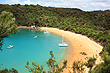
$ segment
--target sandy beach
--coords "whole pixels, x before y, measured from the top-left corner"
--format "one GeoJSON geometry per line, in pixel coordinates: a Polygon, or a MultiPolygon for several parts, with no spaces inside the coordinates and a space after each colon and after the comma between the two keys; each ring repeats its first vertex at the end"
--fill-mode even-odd
{"type": "Polygon", "coordinates": [[[89,57],[94,57],[92,56],[96,57],[96,54],[98,58],[99,54],[103,47],[95,42],[91,40],[85,36],[78,34],[73,33],[69,31],[66,31],[60,30],[56,28],[51,28],[41,27],[40,29],[45,31],[46,30],[51,31],[49,32],[59,35],[61,35],[62,37],[64,31],[64,37],[70,41],[72,46],[72,48],[71,49],[67,49],[66,53],[63,59],[60,63],[59,65],[61,65],[64,60],[67,60],[68,61],[67,65],[67,69],[64,69],[63,73],[69,73],[69,69],[70,71],[73,69],[71,69],[73,62],[74,61],[83,60],[81,61],[85,62],[88,60],[84,58],[89,57]],[[82,52],[84,52],[88,55],[83,55],[79,53],[82,52]]]}
{"type": "MultiPolygon", "coordinates": [[[[71,49],[67,49],[66,53],[64,57],[60,63],[58,64],[61,66],[63,61],[65,60],[69,61],[67,63],[67,69],[65,69],[64,68],[63,73],[69,73],[69,69],[71,71],[73,70],[69,67],[72,67],[73,62],[75,61],[82,60],[84,62],[86,62],[88,60],[84,58],[89,57],[94,57],[92,56],[96,57],[97,56],[98,58],[100,51],[101,51],[103,47],[95,42],[91,40],[85,36],[78,34],[68,31],[65,31],[56,28],[52,28],[42,27],[40,29],[44,31],[48,30],[49,31],[52,33],[62,36],[63,35],[63,31],[64,33],[64,37],[68,40],[70,41],[72,48],[71,49]],[[88,55],[83,55],[79,53],[82,52],[84,52],[88,55]]],[[[19,28],[21,28],[20,26],[19,28]]],[[[28,27],[27,29],[29,29],[28,27]]]]}

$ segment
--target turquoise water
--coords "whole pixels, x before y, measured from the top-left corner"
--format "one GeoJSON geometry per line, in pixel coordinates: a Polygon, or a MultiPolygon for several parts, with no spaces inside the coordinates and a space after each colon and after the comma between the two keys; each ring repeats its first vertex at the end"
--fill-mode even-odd
{"type": "Polygon", "coordinates": [[[43,33],[45,32],[41,31],[26,29],[20,29],[19,28],[20,32],[16,34],[13,34],[13,37],[9,37],[4,39],[4,45],[2,47],[3,51],[0,51],[0,69],[9,68],[7,69],[12,68],[13,68],[17,69],[19,73],[29,73],[29,72],[25,67],[27,61],[31,62],[30,63],[29,66],[31,66],[32,62],[38,62],[39,65],[43,65],[44,66],[44,70],[48,70],[48,68],[46,64],[46,62],[50,57],[49,51],[52,50],[55,57],[58,63],[59,63],[65,54],[67,48],[63,47],[59,47],[58,44],[58,43],[62,43],[61,42],[62,37],[51,33],[49,34],[45,34],[43,33]],[[9,45],[13,45],[15,46],[11,49],[7,49],[7,48],[9,45]],[[34,36],[37,36],[37,38],[34,38],[34,36]],[[4,65],[1,65],[2,64],[4,65]]]}

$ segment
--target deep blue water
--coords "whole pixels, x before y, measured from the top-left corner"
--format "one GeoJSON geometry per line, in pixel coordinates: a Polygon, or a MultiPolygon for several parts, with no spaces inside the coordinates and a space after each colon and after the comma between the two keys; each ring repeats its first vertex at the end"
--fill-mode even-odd
{"type": "Polygon", "coordinates": [[[44,70],[48,70],[48,68],[46,64],[46,62],[50,57],[50,52],[48,51],[52,50],[55,57],[58,63],[60,62],[65,54],[66,50],[67,49],[63,47],[59,47],[58,44],[58,43],[62,43],[61,42],[62,37],[51,33],[49,34],[45,34],[43,33],[45,32],[41,31],[26,29],[19,29],[20,31],[19,33],[15,34],[14,33],[12,38],[11,36],[9,37],[4,39],[4,45],[2,47],[3,51],[0,51],[0,69],[9,68],[7,69],[13,68],[17,69],[19,73],[29,73],[28,69],[25,68],[26,62],[29,61],[29,66],[32,66],[32,62],[38,62],[39,65],[43,65],[44,66],[44,70]],[[15,46],[11,49],[7,49],[7,48],[9,45],[13,45],[15,46]],[[34,38],[34,36],[37,36],[37,38],[34,38]],[[2,64],[4,65],[1,65],[2,64]]]}

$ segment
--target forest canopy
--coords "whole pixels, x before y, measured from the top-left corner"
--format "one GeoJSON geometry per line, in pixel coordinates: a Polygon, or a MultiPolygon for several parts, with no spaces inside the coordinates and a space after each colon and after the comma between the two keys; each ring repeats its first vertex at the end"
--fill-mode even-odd
{"type": "Polygon", "coordinates": [[[86,12],[76,8],[54,8],[54,7],[44,7],[39,5],[27,5],[25,4],[25,5],[15,4],[15,5],[8,5],[8,4],[3,5],[3,4],[0,4],[0,16],[2,14],[3,11],[7,11],[7,12],[10,12],[13,13],[13,15],[15,17],[16,20],[15,20],[15,24],[17,24],[18,26],[31,26],[31,25],[35,25],[36,27],[42,27],[48,25],[48,27],[59,28],[59,29],[67,30],[72,32],[78,33],[78,34],[86,35],[87,37],[92,38],[94,41],[99,42],[103,46],[103,50],[99,53],[103,55],[104,53],[108,53],[105,56],[102,56],[104,60],[104,63],[101,63],[100,65],[96,67],[93,71],[90,71],[95,73],[96,72],[97,73],[97,72],[100,72],[101,73],[101,72],[110,72],[109,67],[110,67],[110,62],[109,62],[110,60],[106,58],[110,57],[110,10],[105,10],[105,11],[92,11],[92,12],[86,12]],[[100,72],[99,70],[103,70],[100,72]],[[100,68],[100,66],[102,67],[100,68]]]}

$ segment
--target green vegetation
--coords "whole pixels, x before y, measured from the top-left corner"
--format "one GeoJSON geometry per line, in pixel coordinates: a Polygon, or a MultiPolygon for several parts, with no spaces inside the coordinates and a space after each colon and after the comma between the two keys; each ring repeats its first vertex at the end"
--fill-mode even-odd
{"type": "MultiPolygon", "coordinates": [[[[110,72],[109,69],[110,66],[109,59],[107,59],[110,55],[110,10],[103,11],[97,12],[85,12],[79,9],[73,8],[61,8],[47,7],[43,7],[39,5],[19,5],[21,4],[13,5],[4,5],[0,4],[0,14],[3,15],[2,13],[3,11],[7,11],[13,13],[13,14],[16,19],[15,23],[19,26],[24,26],[22,25],[29,26],[34,25],[38,27],[42,27],[43,26],[48,25],[48,27],[61,28],[59,29],[67,30],[80,34],[85,35],[90,38],[91,38],[95,41],[100,43],[103,47],[103,49],[101,53],[100,51],[100,55],[105,53],[105,52],[109,53],[104,56],[101,57],[104,58],[104,63],[102,63],[98,66],[101,66],[101,68],[97,67],[94,69],[94,73],[96,69],[98,73],[102,72],[103,73],[108,72],[110,72]]],[[[3,26],[1,29],[1,25],[4,25],[2,21],[1,20],[4,17],[0,18],[0,47],[1,46],[3,41],[2,39],[7,36],[12,34],[14,31],[6,33],[4,37],[2,34],[6,31],[10,29],[7,28],[3,29],[3,26]],[[6,35],[7,34],[9,35],[6,35]]],[[[51,61],[52,57],[50,60],[51,61]]],[[[6,19],[8,19],[7,17],[6,19]]],[[[7,22],[6,20],[5,22],[7,22]]],[[[11,25],[10,27],[12,27],[11,25]]],[[[16,32],[16,29],[15,30],[16,32]]]]}
{"type": "Polygon", "coordinates": [[[29,63],[28,60],[25,67],[30,71],[28,72],[37,73],[45,73],[47,72],[43,71],[43,67],[42,64],[40,68],[39,64],[37,64],[34,62],[32,62],[33,68],[31,68],[29,67],[29,63]]]}
{"type": "MultiPolygon", "coordinates": [[[[66,69],[67,64],[67,60],[66,59],[63,63],[63,66],[61,67],[59,67],[57,61],[56,61],[52,51],[50,51],[50,53],[51,57],[47,60],[49,61],[46,61],[47,65],[48,66],[50,70],[49,69],[48,73],[61,73],[62,72],[65,67],[66,69]]],[[[37,64],[34,62],[32,62],[33,68],[31,68],[29,67],[29,63],[28,60],[25,67],[30,71],[28,72],[37,73],[46,73],[46,71],[43,71],[43,67],[42,64],[40,68],[39,64],[37,64]]]]}
{"type": "Polygon", "coordinates": [[[86,66],[90,68],[90,71],[95,64],[96,58],[88,58],[90,59],[86,62],[88,63],[85,63],[85,67],[86,66]]]}
{"type": "Polygon", "coordinates": [[[83,73],[84,69],[83,66],[84,66],[83,62],[79,61],[75,61],[74,60],[73,65],[72,69],[73,67],[73,72],[76,73],[83,73]]]}
{"type": "Polygon", "coordinates": [[[12,68],[8,70],[9,69],[6,69],[0,70],[0,73],[18,73],[18,71],[16,69],[12,68]]]}
{"type": "MultiPolygon", "coordinates": [[[[3,11],[0,16],[0,49],[2,52],[2,48],[1,50],[3,43],[3,38],[10,36],[8,35],[13,36],[11,35],[15,33],[18,32],[17,27],[17,25],[15,23],[15,18],[13,18],[13,14],[9,12],[3,11]]],[[[0,70],[0,73],[18,73],[18,71],[16,69],[12,68],[13,69],[8,69],[10,70],[6,69],[0,70]]]]}
{"type": "Polygon", "coordinates": [[[89,71],[91,73],[110,73],[110,56],[108,52],[104,51],[102,55],[101,55],[104,61],[105,62],[103,62],[95,67],[94,69],[89,71]]]}
{"type": "Polygon", "coordinates": [[[8,37],[8,36],[13,34],[17,32],[18,32],[17,27],[17,25],[15,23],[15,18],[13,18],[13,14],[9,12],[3,11],[0,16],[0,50],[3,50],[1,48],[3,44],[3,38],[8,37]]]}

